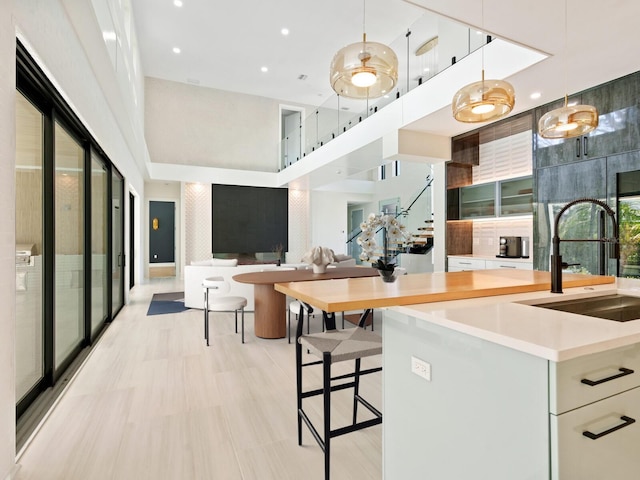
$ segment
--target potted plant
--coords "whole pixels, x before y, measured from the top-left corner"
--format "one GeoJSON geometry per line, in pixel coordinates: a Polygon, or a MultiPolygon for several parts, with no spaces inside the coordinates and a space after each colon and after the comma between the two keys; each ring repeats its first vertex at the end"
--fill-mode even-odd
{"type": "Polygon", "coordinates": [[[362,261],[372,261],[372,267],[377,268],[383,280],[388,282],[392,282],[396,279],[393,274],[395,269],[395,261],[391,259],[389,245],[396,243],[403,243],[409,240],[411,236],[406,230],[404,226],[393,215],[377,214],[371,213],[365,222],[360,225],[362,233],[357,239],[357,243],[361,248],[361,253],[359,257],[362,261]],[[383,240],[382,255],[380,255],[375,235],[382,229],[383,240]]]}

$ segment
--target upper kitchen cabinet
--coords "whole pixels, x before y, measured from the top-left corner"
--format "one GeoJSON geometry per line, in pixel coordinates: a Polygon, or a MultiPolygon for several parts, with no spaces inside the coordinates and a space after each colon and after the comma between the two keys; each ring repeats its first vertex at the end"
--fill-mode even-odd
{"type": "MultiPolygon", "coordinates": [[[[605,200],[607,194],[606,189],[607,163],[605,157],[581,162],[540,169],[537,169],[535,182],[537,186],[534,214],[534,256],[534,269],[548,271],[555,217],[564,205],[574,200],[587,197],[605,200]]],[[[598,230],[600,208],[588,203],[575,205],[566,211],[561,220],[559,231],[561,239],[589,239],[600,238],[598,230]]],[[[572,264],[576,271],[598,274],[601,255],[600,243],[589,241],[565,242],[560,245],[560,252],[563,261],[572,264]]]]}
{"type": "MultiPolygon", "coordinates": [[[[534,160],[535,168],[541,168],[573,162],[582,158],[582,151],[581,144],[583,137],[572,138],[568,139],[546,139],[541,137],[538,132],[538,123],[542,116],[553,110],[564,106],[564,99],[562,99],[540,107],[535,110],[535,127],[534,160]]],[[[582,98],[579,94],[568,97],[568,104],[578,104],[582,103],[582,98]]]]}
{"type": "MultiPolygon", "coordinates": [[[[640,129],[638,112],[640,88],[640,71],[586,91],[569,97],[569,103],[593,105],[597,108],[599,115],[599,127],[587,135],[562,140],[546,139],[535,133],[535,168],[541,168],[593,158],[597,158],[640,149],[640,129]]],[[[564,99],[536,108],[535,115],[537,133],[537,123],[544,114],[552,110],[563,106],[564,99]]]]}
{"type": "Polygon", "coordinates": [[[597,129],[589,133],[583,140],[583,154],[596,158],[640,149],[640,125],[639,121],[640,91],[640,73],[635,73],[582,93],[582,103],[596,106],[599,114],[599,125],[597,129]]]}

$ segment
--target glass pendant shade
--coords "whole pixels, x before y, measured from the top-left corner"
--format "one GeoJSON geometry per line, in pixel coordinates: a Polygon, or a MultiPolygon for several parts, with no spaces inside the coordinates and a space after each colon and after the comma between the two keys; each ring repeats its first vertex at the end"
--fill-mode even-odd
{"type": "Polygon", "coordinates": [[[453,115],[455,119],[461,122],[472,123],[482,122],[497,119],[511,112],[515,103],[515,91],[511,84],[502,80],[484,80],[484,70],[482,73],[482,80],[468,85],[459,90],[453,97],[452,106],[453,115]]]}
{"type": "Polygon", "coordinates": [[[553,139],[558,139],[569,138],[583,135],[597,128],[599,119],[597,110],[594,106],[588,105],[579,105],[567,106],[567,97],[565,94],[565,103],[563,107],[552,110],[541,117],[538,124],[539,135],[544,138],[553,139]]]}
{"type": "Polygon", "coordinates": [[[340,96],[359,99],[376,98],[388,93],[396,86],[398,75],[398,61],[395,52],[389,47],[380,43],[366,41],[366,34],[363,34],[363,41],[345,46],[336,53],[332,61],[330,69],[330,82],[333,89],[340,96]]]}

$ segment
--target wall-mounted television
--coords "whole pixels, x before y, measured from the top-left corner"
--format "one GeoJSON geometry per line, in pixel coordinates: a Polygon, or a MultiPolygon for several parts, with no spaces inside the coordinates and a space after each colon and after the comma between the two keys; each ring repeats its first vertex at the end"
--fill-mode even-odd
{"type": "Polygon", "coordinates": [[[230,185],[212,184],[212,250],[213,254],[224,253],[255,253],[274,252],[280,244],[284,252],[288,251],[288,189],[230,185]]]}

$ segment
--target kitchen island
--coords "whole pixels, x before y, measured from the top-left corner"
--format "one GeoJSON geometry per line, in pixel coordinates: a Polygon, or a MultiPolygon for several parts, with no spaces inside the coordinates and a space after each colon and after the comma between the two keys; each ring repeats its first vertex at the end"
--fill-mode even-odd
{"type": "MultiPolygon", "coordinates": [[[[565,294],[558,295],[537,287],[550,277],[547,272],[484,271],[441,274],[426,284],[421,295],[412,281],[393,284],[386,294],[376,285],[370,297],[389,307],[383,318],[383,431],[384,479],[415,478],[446,480],[478,479],[495,480],[534,479],[556,480],[635,479],[640,471],[640,421],[640,348],[640,321],[617,322],[541,308],[530,304],[581,296],[587,297],[620,291],[640,297],[640,282],[605,277],[582,276],[582,285],[572,284],[574,275],[564,277],[565,294]],[[424,303],[393,306],[393,301],[416,301],[425,294],[424,303]],[[444,287],[457,285],[467,282],[457,295],[444,287]],[[429,290],[439,299],[429,303],[429,290]],[[460,274],[474,274],[465,279],[460,274]],[[529,273],[536,278],[520,276],[529,273]]],[[[351,292],[356,303],[365,301],[357,283],[351,283],[332,295],[329,290],[315,298],[301,284],[298,291],[319,308],[339,309],[344,307],[351,292]]]]}

